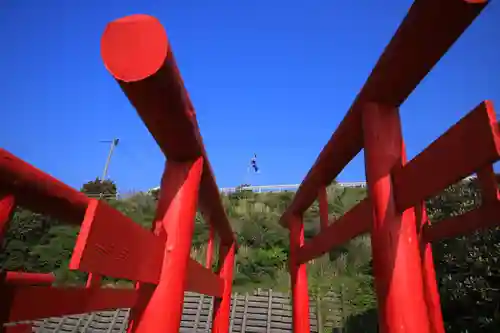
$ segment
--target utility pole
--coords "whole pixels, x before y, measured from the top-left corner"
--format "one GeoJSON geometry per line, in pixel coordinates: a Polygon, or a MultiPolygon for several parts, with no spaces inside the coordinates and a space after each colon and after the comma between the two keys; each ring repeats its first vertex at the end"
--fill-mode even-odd
{"type": "MultiPolygon", "coordinates": [[[[106,179],[108,170],[112,155],[116,146],[118,145],[119,141],[119,139],[118,138],[114,138],[113,140],[100,141],[100,142],[107,143],[111,143],[110,148],[106,161],[101,179],[101,183],[105,181],[106,179]]],[[[100,193],[100,198],[104,197],[103,196],[103,193],[100,193]]]]}

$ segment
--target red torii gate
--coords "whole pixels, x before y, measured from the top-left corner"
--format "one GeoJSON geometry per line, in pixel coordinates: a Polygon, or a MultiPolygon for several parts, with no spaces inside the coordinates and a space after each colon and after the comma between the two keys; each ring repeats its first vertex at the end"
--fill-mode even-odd
{"type": "Polygon", "coordinates": [[[3,238],[16,205],[61,219],[61,221],[82,226],[68,267],[90,273],[86,288],[52,287],[53,275],[12,272],[2,272],[0,280],[0,331],[13,332],[26,329],[25,325],[4,328],[5,323],[125,307],[132,308],[128,332],[175,332],[179,330],[185,290],[194,291],[215,297],[212,332],[228,332],[234,261],[236,246],[235,239],[223,207],[213,173],[204,148],[193,108],[182,81],[163,27],[157,19],[144,15],[135,15],[114,21],[108,25],[102,39],[102,56],[107,67],[136,109],[167,159],[161,185],[157,210],[151,231],[146,230],[104,202],[91,199],[0,148],[0,240],[3,238]],[[196,212],[198,208],[211,227],[206,268],[189,257],[196,212]],[[136,290],[98,288],[101,275],[138,281],[136,290]],[[215,232],[219,239],[219,271],[212,273],[212,254],[215,232]]]}
{"type": "MultiPolygon", "coordinates": [[[[492,164],[500,159],[500,135],[492,105],[487,101],[482,103],[410,162],[406,162],[398,109],[413,90],[486,5],[485,1],[447,0],[416,0],[349,111],[306,177],[281,221],[290,231],[290,269],[293,299],[294,333],[310,332],[306,270],[306,262],[362,233],[371,232],[381,332],[444,333],[432,257],[430,242],[444,238],[467,234],[477,229],[497,225],[500,214],[499,196],[492,164]],[[363,147],[365,152],[369,196],[336,222],[329,225],[325,188],[363,147]],[[483,205],[478,209],[431,226],[425,214],[424,200],[472,173],[477,173],[483,192],[483,205]],[[302,214],[318,196],[320,203],[322,232],[304,245],[302,214]]],[[[150,233],[103,202],[89,198],[17,158],[4,150],[0,150],[0,240],[17,205],[56,217],[69,223],[82,225],[69,267],[91,273],[86,288],[56,288],[48,285],[54,281],[53,275],[12,272],[2,272],[0,283],[0,330],[14,332],[15,328],[4,328],[3,323],[122,307],[132,307],[130,332],[176,332],[179,328],[184,290],[192,290],[216,297],[213,332],[228,332],[231,285],[236,244],[222,205],[211,168],[207,160],[192,104],[184,87],[163,27],[156,19],[145,15],[133,15],[108,24],[102,40],[102,55],[106,66],[136,109],[167,158],[156,217],[150,233]],[[220,271],[211,273],[211,250],[207,258],[206,268],[188,258],[197,204],[220,241],[220,271]],[[101,274],[139,281],[136,290],[98,288],[101,274]]],[[[208,246],[213,246],[213,231],[208,246]]]]}
{"type": "Polygon", "coordinates": [[[357,236],[366,233],[371,233],[376,293],[377,293],[380,331],[386,333],[443,333],[444,329],[430,243],[445,238],[469,234],[478,229],[500,225],[500,206],[498,188],[492,164],[500,159],[500,134],[492,104],[488,101],[483,102],[412,160],[407,163],[399,115],[399,107],[487,4],[484,0],[416,0],[406,17],[382,55],[345,117],[324,148],[299,188],[290,206],[282,217],[281,224],[290,230],[290,269],[293,298],[293,329],[295,333],[309,333],[309,305],[306,268],[306,263],[357,236]],[[326,187],[364,147],[368,197],[331,225],[328,220],[326,187]],[[432,196],[473,173],[477,173],[483,196],[482,206],[478,209],[431,226],[426,215],[424,200],[432,196]],[[305,244],[302,216],[316,199],[319,199],[322,231],[305,244]]]}

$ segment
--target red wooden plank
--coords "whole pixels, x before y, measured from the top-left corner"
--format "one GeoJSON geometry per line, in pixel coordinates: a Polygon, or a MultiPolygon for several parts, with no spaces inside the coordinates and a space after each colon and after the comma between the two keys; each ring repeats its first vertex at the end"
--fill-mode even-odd
{"type": "Polygon", "coordinates": [[[201,294],[218,297],[222,297],[224,290],[224,280],[218,276],[209,269],[204,266],[198,262],[192,259],[188,260],[188,271],[186,275],[186,287],[188,291],[196,292],[201,294]]]}
{"type": "Polygon", "coordinates": [[[144,122],[168,160],[182,162],[195,159],[202,156],[205,162],[199,197],[200,209],[208,223],[214,227],[224,241],[232,242],[234,237],[222,204],[211,166],[208,161],[199,130],[194,109],[183,83],[164,29],[159,20],[147,15],[132,15],[114,21],[108,24],[101,40],[101,54],[106,67],[116,80],[144,122]]]}
{"type": "Polygon", "coordinates": [[[12,285],[50,285],[55,282],[55,278],[54,274],[50,273],[35,273],[19,272],[10,271],[6,272],[5,283],[12,285]]]}
{"type": "Polygon", "coordinates": [[[307,242],[298,252],[298,263],[304,263],[321,256],[332,249],[345,243],[356,236],[369,232],[372,226],[372,216],[371,203],[367,197],[346,213],[336,221],[325,228],[317,235],[307,242]]]}
{"type": "MultiPolygon", "coordinates": [[[[69,268],[109,276],[156,284],[159,280],[164,250],[164,244],[161,239],[139,225],[102,201],[91,199],[70,261],[69,268]]],[[[187,289],[193,291],[213,296],[221,296],[223,288],[223,281],[212,272],[190,258],[188,269],[187,289]]]]}
{"type": "Polygon", "coordinates": [[[82,193],[67,185],[29,164],[3,149],[0,149],[0,188],[5,191],[14,195],[17,204],[33,211],[49,215],[69,223],[80,224],[88,202],[88,198],[82,193]]]}
{"type": "Polygon", "coordinates": [[[106,310],[120,308],[128,308],[133,306],[137,298],[137,292],[132,289],[90,288],[57,288],[46,286],[14,286],[9,288],[9,298],[1,300],[4,302],[10,302],[10,309],[8,318],[10,322],[29,320],[52,317],[106,310]]]}
{"type": "Polygon", "coordinates": [[[458,122],[402,168],[395,170],[394,176],[395,198],[397,206],[400,212],[438,193],[448,186],[462,179],[480,169],[500,159],[500,133],[492,103],[487,101],[480,104],[471,112],[458,122]]]}
{"type": "Polygon", "coordinates": [[[426,242],[432,242],[441,240],[447,238],[452,238],[472,234],[475,230],[485,229],[500,225],[500,202],[499,201],[492,203],[488,203],[472,211],[439,222],[424,228],[423,237],[426,242]]]}
{"type": "MultiPolygon", "coordinates": [[[[388,106],[399,107],[452,45],[473,21],[486,5],[487,1],[443,0],[416,0],[374,68],[350,109],[324,148],[299,188],[292,203],[287,210],[287,214],[300,215],[313,203],[321,186],[328,185],[361,150],[363,146],[362,138],[361,117],[362,108],[365,103],[375,101],[388,106]]],[[[281,224],[286,226],[286,219],[281,219],[281,224]]]]}

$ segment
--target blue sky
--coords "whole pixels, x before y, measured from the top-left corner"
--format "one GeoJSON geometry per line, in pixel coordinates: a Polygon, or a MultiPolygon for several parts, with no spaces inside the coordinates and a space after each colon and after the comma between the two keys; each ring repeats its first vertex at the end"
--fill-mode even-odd
{"type": "MultiPolygon", "coordinates": [[[[166,28],[183,77],[197,111],[200,127],[219,186],[235,186],[247,181],[256,185],[300,182],[339,123],[411,4],[411,0],[311,1],[253,0],[211,1],[180,0],[104,1],[8,0],[2,2],[0,14],[0,37],[4,46],[0,53],[2,130],[0,134],[0,146],[74,187],[101,175],[109,145],[99,142],[117,137],[121,140],[110,166],[109,177],[116,181],[121,191],[140,190],[157,185],[162,171],[164,158],[126,98],[103,66],[99,48],[100,38],[107,21],[135,13],[146,13],[158,17],[166,28]],[[254,152],[258,154],[258,163],[262,171],[259,175],[247,175],[247,165],[254,152]]],[[[494,0],[402,107],[403,127],[409,158],[414,156],[482,100],[490,99],[500,105],[500,50],[498,46],[500,7],[494,0]]],[[[342,181],[364,180],[363,158],[359,155],[338,178],[342,181]]]]}

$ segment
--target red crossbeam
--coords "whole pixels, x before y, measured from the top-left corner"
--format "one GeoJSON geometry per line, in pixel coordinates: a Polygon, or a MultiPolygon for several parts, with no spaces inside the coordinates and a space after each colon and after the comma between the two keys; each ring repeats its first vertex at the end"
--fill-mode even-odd
{"type": "Polygon", "coordinates": [[[101,54],[106,67],[116,80],[144,122],[168,160],[182,162],[195,159],[202,156],[205,161],[199,196],[199,205],[205,219],[217,231],[224,242],[230,244],[234,237],[222,204],[211,166],[208,162],[199,130],[194,109],[183,83],[178,69],[164,28],[156,18],[145,15],[133,15],[111,22],[106,28],[101,41],[101,54]]]}
{"type": "Polygon", "coordinates": [[[8,285],[50,285],[55,282],[55,278],[54,274],[50,273],[34,273],[20,272],[10,271],[5,273],[5,277],[4,282],[8,285]]]}
{"type": "Polygon", "coordinates": [[[85,313],[120,308],[128,308],[133,306],[137,298],[137,291],[132,289],[92,288],[56,288],[45,286],[14,286],[8,288],[5,294],[6,298],[1,301],[10,304],[10,309],[7,309],[9,322],[32,320],[51,317],[85,313]]]}
{"type": "Polygon", "coordinates": [[[474,231],[494,227],[500,225],[500,192],[498,188],[498,183],[492,165],[488,165],[477,172],[478,179],[477,180],[481,188],[481,207],[465,213],[461,215],[449,218],[432,225],[426,225],[423,231],[423,238],[425,242],[429,242],[438,241],[446,238],[450,238],[472,234],[474,231]]]}
{"type": "Polygon", "coordinates": [[[424,241],[431,242],[442,240],[442,239],[468,235],[477,230],[494,227],[500,225],[500,202],[496,202],[487,204],[476,209],[458,216],[443,220],[424,229],[424,241]]]}
{"type": "MultiPolygon", "coordinates": [[[[491,102],[487,101],[480,104],[472,111],[464,117],[402,168],[396,169],[393,178],[396,204],[401,212],[410,207],[415,205],[474,172],[500,159],[500,132],[495,113],[491,102]]],[[[369,200],[365,199],[351,210],[312,239],[300,250],[298,258],[300,263],[306,262],[319,256],[357,236],[370,230],[372,220],[369,200]]],[[[470,213],[463,217],[457,217],[440,223],[427,232],[430,241],[447,235],[462,234],[471,228],[482,226],[491,226],[492,218],[496,211],[496,203],[470,213]],[[486,219],[464,225],[464,221],[482,216],[486,219]],[[461,225],[448,229],[457,219],[461,225]]]]}
{"type": "Polygon", "coordinates": [[[87,196],[71,187],[13,155],[5,150],[0,148],[0,187],[6,192],[14,195],[17,204],[33,211],[49,215],[59,219],[64,222],[79,225],[84,215],[89,200],[87,196]]]}
{"type": "MultiPolygon", "coordinates": [[[[105,203],[92,198],[86,212],[70,263],[68,268],[89,272],[148,283],[157,284],[161,274],[164,249],[164,241],[105,203]]],[[[223,281],[210,270],[191,258],[188,263],[187,282],[187,290],[213,296],[221,297],[223,290],[223,281]]]]}
{"type": "Polygon", "coordinates": [[[287,217],[291,214],[301,214],[309,207],[316,198],[320,187],[329,184],[342,170],[363,148],[361,118],[362,109],[367,102],[376,102],[380,104],[395,107],[399,107],[446,52],[473,21],[486,5],[486,1],[444,0],[416,0],[412,7],[377,63],[368,79],[353,103],[347,114],[322,151],[296,193],[293,201],[280,221],[282,225],[287,225],[287,217]]]}
{"type": "Polygon", "coordinates": [[[500,132],[492,102],[486,101],[480,104],[472,111],[459,121],[401,169],[395,171],[393,178],[395,190],[395,198],[398,209],[401,212],[438,193],[448,186],[493,163],[500,159],[500,132]]]}
{"type": "Polygon", "coordinates": [[[372,222],[372,218],[371,203],[367,197],[346,213],[336,221],[323,229],[320,233],[311,239],[299,249],[297,259],[298,263],[304,263],[321,256],[332,249],[341,245],[354,238],[371,230],[372,222]]]}

